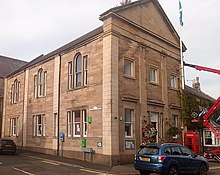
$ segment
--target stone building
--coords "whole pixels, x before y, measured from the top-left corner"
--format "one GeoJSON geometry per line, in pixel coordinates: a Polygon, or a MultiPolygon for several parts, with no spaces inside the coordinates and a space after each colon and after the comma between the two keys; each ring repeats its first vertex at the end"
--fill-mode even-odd
{"type": "Polygon", "coordinates": [[[42,152],[71,158],[75,158],[107,165],[113,165],[133,162],[134,154],[143,140],[142,128],[151,123],[157,130],[154,136],[155,141],[163,142],[168,139],[166,132],[171,125],[180,126],[179,97],[178,99],[180,58],[179,37],[177,33],[157,0],[141,0],[113,8],[101,14],[100,19],[103,25],[81,37],[45,55],[40,56],[29,63],[19,71],[15,72],[8,77],[5,85],[6,89],[3,128],[3,137],[11,137],[23,149],[42,152]],[[58,132],[61,137],[59,140],[58,132]]]}
{"type": "Polygon", "coordinates": [[[4,89],[4,80],[7,75],[13,72],[27,63],[27,62],[12,58],[11,58],[4,56],[0,55],[0,138],[1,136],[2,126],[2,122],[3,106],[4,89]]]}

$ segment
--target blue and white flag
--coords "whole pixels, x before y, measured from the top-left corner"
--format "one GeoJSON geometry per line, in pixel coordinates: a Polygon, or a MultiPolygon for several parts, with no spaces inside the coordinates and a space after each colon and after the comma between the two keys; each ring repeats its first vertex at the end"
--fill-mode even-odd
{"type": "Polygon", "coordinates": [[[183,13],[182,8],[181,0],[179,0],[179,13],[180,17],[179,15],[180,25],[183,26],[183,22],[182,17],[183,13]]]}

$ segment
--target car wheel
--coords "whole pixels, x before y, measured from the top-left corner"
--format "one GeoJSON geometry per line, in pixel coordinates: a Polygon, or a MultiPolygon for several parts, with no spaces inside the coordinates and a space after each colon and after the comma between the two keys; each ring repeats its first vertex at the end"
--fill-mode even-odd
{"type": "Polygon", "coordinates": [[[150,173],[145,171],[140,171],[140,175],[150,175],[150,173]]]}
{"type": "Polygon", "coordinates": [[[169,170],[168,175],[178,175],[178,172],[176,167],[174,166],[172,166],[169,170]]]}
{"type": "Polygon", "coordinates": [[[205,165],[206,164],[201,164],[199,171],[197,174],[200,175],[207,175],[207,169],[205,165]]]}

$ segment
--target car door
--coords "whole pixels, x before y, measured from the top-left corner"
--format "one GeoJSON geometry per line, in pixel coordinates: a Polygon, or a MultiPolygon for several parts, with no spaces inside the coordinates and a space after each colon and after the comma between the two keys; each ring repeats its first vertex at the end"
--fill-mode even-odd
{"type": "Polygon", "coordinates": [[[179,146],[172,146],[171,149],[172,154],[172,158],[176,160],[177,164],[178,171],[182,173],[183,172],[188,172],[189,170],[189,168],[188,168],[184,158],[181,154],[181,150],[180,150],[179,146]]]}
{"type": "Polygon", "coordinates": [[[194,173],[198,171],[199,165],[198,161],[197,161],[193,152],[189,149],[185,147],[181,146],[180,148],[182,153],[182,155],[185,160],[186,163],[187,161],[188,173],[194,173]]]}

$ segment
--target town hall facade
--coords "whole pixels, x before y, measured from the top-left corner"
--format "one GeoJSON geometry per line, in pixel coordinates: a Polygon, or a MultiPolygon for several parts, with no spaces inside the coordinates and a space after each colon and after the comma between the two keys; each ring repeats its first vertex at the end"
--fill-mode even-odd
{"type": "Polygon", "coordinates": [[[153,139],[158,142],[164,142],[170,140],[167,131],[170,126],[180,127],[181,123],[179,99],[178,95],[180,74],[180,50],[179,37],[177,33],[157,0],[140,0],[113,8],[100,15],[100,20],[103,21],[103,25],[81,37],[45,55],[41,55],[7,77],[5,81],[5,87],[2,137],[9,137],[15,141],[18,147],[27,150],[40,152],[89,161],[106,165],[114,165],[132,162],[136,151],[143,142],[147,141],[144,137],[142,130],[146,125],[151,124],[157,129],[153,139]]]}

